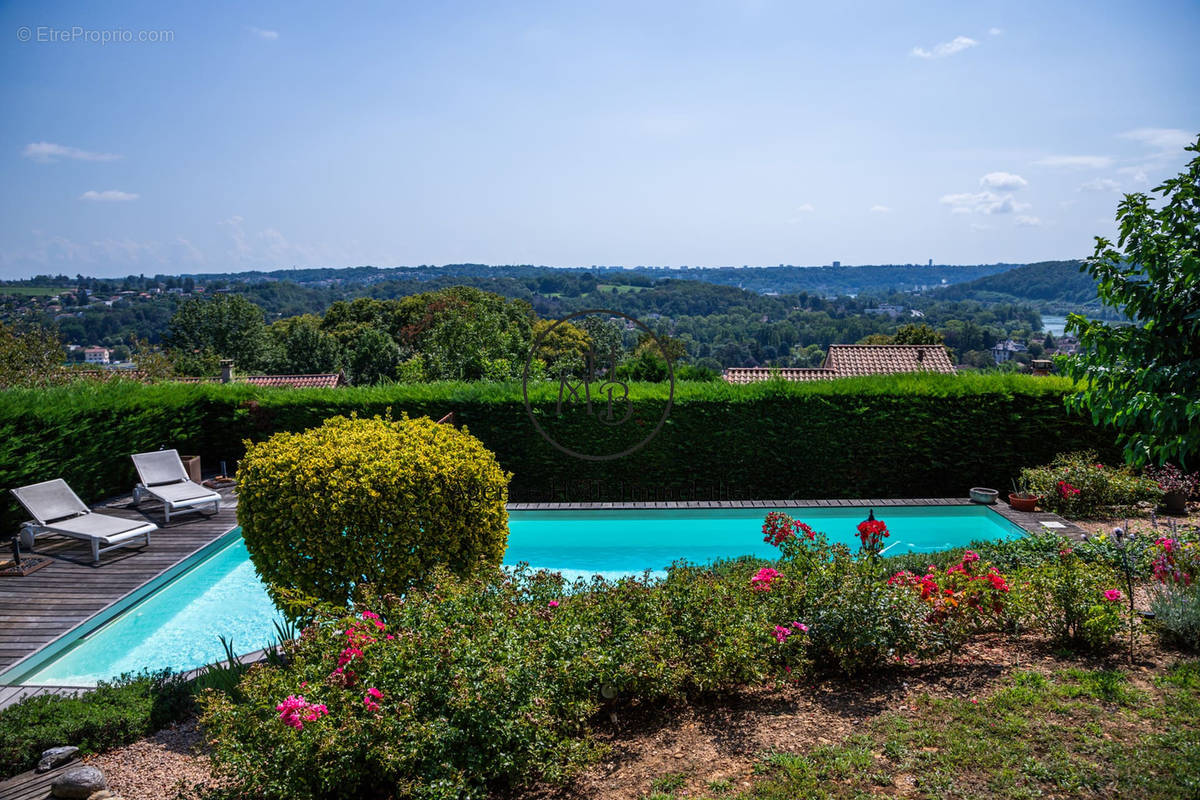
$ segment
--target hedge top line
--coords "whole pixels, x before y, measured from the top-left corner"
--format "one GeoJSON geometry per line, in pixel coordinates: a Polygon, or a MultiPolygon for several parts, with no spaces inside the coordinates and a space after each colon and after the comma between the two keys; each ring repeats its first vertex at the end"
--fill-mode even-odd
{"type": "MultiPolygon", "coordinates": [[[[177,405],[199,402],[236,403],[254,400],[264,406],[300,404],[350,408],[392,403],[524,404],[521,383],[444,382],[321,389],[286,389],[258,387],[242,384],[192,384],[173,382],[142,384],[130,381],[115,381],[105,383],[83,382],[47,388],[0,391],[0,417],[27,414],[51,416],[88,409],[177,405]]],[[[1076,385],[1063,377],[1008,374],[972,374],[955,376],[932,374],[905,374],[848,378],[819,382],[794,382],[774,380],[742,385],[719,382],[676,382],[674,404],[722,402],[736,403],[778,398],[884,396],[966,397],[984,394],[1043,396],[1068,394],[1076,385]]],[[[629,383],[631,400],[667,400],[669,385],[659,383],[629,383]]],[[[547,381],[529,385],[530,400],[537,404],[556,402],[559,394],[559,383],[547,381]]]]}

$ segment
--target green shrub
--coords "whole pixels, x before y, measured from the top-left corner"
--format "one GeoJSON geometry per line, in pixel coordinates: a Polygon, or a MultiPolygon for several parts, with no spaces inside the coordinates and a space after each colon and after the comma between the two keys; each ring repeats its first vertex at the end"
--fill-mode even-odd
{"type": "Polygon", "coordinates": [[[1012,579],[1014,612],[1025,624],[1046,634],[1055,644],[1066,647],[1097,651],[1109,650],[1122,627],[1123,593],[1107,598],[1105,592],[1119,591],[1122,582],[1114,571],[1106,566],[1082,560],[1065,541],[1057,558],[1039,566],[1017,572],[1012,579]]]}
{"type": "Polygon", "coordinates": [[[0,775],[13,775],[34,767],[44,749],[62,745],[78,746],[85,755],[136,740],[186,716],[192,709],[192,696],[188,685],[165,674],[126,676],[113,682],[99,684],[96,689],[76,697],[44,695],[28,699],[0,711],[0,775]]]}
{"type": "Polygon", "coordinates": [[[1107,466],[1099,463],[1098,454],[1092,450],[1058,455],[1049,465],[1021,470],[1021,478],[1039,498],[1039,505],[1049,511],[1076,518],[1092,518],[1101,517],[1125,507],[1131,507],[1142,501],[1160,502],[1163,493],[1155,481],[1133,474],[1128,468],[1107,466]]]}
{"type": "Polygon", "coordinates": [[[381,591],[403,593],[441,564],[461,575],[483,564],[499,565],[507,545],[507,476],[480,442],[465,431],[424,418],[392,420],[333,417],[319,427],[300,433],[280,433],[248,449],[238,469],[238,517],[249,554],[259,574],[272,587],[288,589],[323,601],[346,605],[356,586],[367,582],[381,591]]]}
{"type": "Polygon", "coordinates": [[[781,543],[781,558],[770,566],[753,559],[737,559],[707,568],[674,564],[662,580],[639,576],[610,582],[598,577],[567,584],[558,573],[496,570],[458,578],[440,567],[427,583],[400,596],[364,588],[354,614],[323,609],[290,649],[285,663],[251,668],[233,695],[206,693],[203,720],[213,742],[216,767],[237,787],[257,797],[390,796],[401,798],[477,797],[537,781],[562,782],[598,752],[588,734],[591,720],[606,702],[662,702],[772,680],[793,680],[813,669],[861,672],[913,655],[937,653],[940,639],[923,602],[906,587],[890,586],[876,557],[851,558],[849,550],[814,533],[812,539],[781,543]]]}
{"type": "MultiPolygon", "coordinates": [[[[248,440],[262,441],[275,432],[308,430],[332,416],[406,414],[439,419],[452,411],[514,477],[509,491],[512,501],[724,499],[964,496],[970,486],[1004,486],[1021,468],[1049,461],[1058,449],[1099,449],[1107,459],[1113,455],[1111,435],[1064,411],[1063,398],[1073,384],[1060,378],[999,375],[899,375],[800,383],[772,381],[738,387],[722,382],[677,382],[669,416],[655,437],[629,458],[589,463],[558,452],[532,428],[520,383],[442,383],[299,390],[257,388],[245,385],[162,383],[148,386],[126,381],[0,392],[0,487],[12,487],[63,476],[88,502],[131,490],[134,476],[127,454],[166,446],[202,456],[206,470],[225,460],[232,471],[248,440]]],[[[666,384],[632,384],[630,390],[636,414],[626,426],[605,426],[585,414],[555,422],[554,431],[594,452],[606,451],[633,427],[644,432],[660,418],[669,394],[666,384]]],[[[548,381],[530,384],[529,402],[541,421],[554,416],[559,386],[548,381]]],[[[10,528],[22,519],[12,499],[4,495],[2,523],[10,528]]]]}

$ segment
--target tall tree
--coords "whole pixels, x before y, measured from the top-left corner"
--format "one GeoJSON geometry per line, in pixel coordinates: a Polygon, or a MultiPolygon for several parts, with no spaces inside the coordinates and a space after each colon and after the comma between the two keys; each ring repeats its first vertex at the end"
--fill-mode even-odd
{"type": "Polygon", "coordinates": [[[1066,329],[1079,337],[1080,353],[1064,362],[1069,375],[1082,381],[1080,391],[1068,398],[1069,407],[1089,411],[1095,421],[1115,427],[1127,461],[1136,465],[1177,461],[1183,464],[1200,454],[1200,137],[1185,150],[1196,154],[1182,173],[1152,190],[1163,197],[1154,200],[1142,193],[1126,194],[1116,214],[1120,233],[1116,244],[1097,236],[1095,251],[1082,267],[1097,280],[1101,303],[1121,310],[1134,324],[1112,324],[1070,314],[1066,329]]]}
{"type": "Polygon", "coordinates": [[[190,299],[181,305],[169,322],[166,339],[180,372],[209,371],[216,359],[224,358],[233,359],[236,368],[243,372],[265,369],[270,359],[269,344],[262,310],[243,296],[230,294],[218,294],[210,297],[190,299]]]}
{"type": "Polygon", "coordinates": [[[342,368],[344,359],[342,346],[333,335],[321,329],[321,319],[312,315],[303,315],[274,322],[269,329],[273,344],[271,351],[273,355],[272,370],[284,374],[313,374],[334,372],[342,368]]]}

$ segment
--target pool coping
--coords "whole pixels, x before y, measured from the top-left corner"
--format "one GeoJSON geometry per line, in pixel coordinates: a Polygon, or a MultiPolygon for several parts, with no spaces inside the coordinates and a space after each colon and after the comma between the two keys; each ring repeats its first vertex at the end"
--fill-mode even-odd
{"type": "Polygon", "coordinates": [[[1027,533],[1043,533],[1050,531],[1075,539],[1083,538],[1087,534],[1083,528],[1053,513],[1041,511],[1029,512],[1017,511],[1005,503],[983,504],[967,498],[890,498],[805,500],[685,501],[539,503],[507,503],[507,511],[609,511],[632,510],[703,510],[801,508],[864,508],[954,506],[981,506],[998,514],[1027,533]]]}
{"type": "MultiPolygon", "coordinates": [[[[508,503],[507,511],[547,511],[692,510],[801,508],[981,506],[992,511],[1027,533],[1053,532],[1077,540],[1087,535],[1084,529],[1050,512],[1020,512],[1003,503],[981,504],[967,498],[871,498],[855,499],[716,501],[587,502],[583,503],[508,503]]],[[[55,685],[23,684],[12,682],[33,672],[79,640],[93,634],[121,613],[168,582],[197,566],[236,537],[237,526],[194,551],[67,631],[54,640],[16,662],[0,674],[0,709],[31,694],[48,693],[76,693],[94,688],[89,686],[64,687],[55,685]],[[31,690],[27,692],[8,693],[12,689],[31,690]]],[[[252,663],[265,657],[264,649],[238,656],[241,663],[252,663]]],[[[189,681],[209,667],[203,666],[181,674],[189,681]]]]}

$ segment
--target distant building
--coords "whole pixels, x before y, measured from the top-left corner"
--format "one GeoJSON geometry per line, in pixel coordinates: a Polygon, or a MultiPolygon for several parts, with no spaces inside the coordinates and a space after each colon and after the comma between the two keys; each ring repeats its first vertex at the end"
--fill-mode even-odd
{"type": "Polygon", "coordinates": [[[997,343],[991,350],[995,363],[1000,364],[1010,360],[1018,353],[1027,352],[1027,347],[1023,344],[1014,341],[1010,339],[997,343]]]}
{"type": "Polygon", "coordinates": [[[931,257],[928,261],[928,266],[931,267],[933,266],[933,261],[931,257]]]}
{"type": "Polygon", "coordinates": [[[724,378],[728,383],[743,384],[767,380],[776,375],[788,381],[808,381],[860,376],[917,372],[932,372],[944,374],[957,374],[945,348],[941,345],[831,345],[821,368],[726,368],[724,378]]]}
{"type": "Polygon", "coordinates": [[[833,267],[837,268],[841,266],[841,262],[839,261],[833,261],[832,264],[833,267]]]}
{"type": "Polygon", "coordinates": [[[1057,354],[1065,354],[1069,355],[1076,354],[1079,349],[1078,338],[1065,335],[1055,339],[1055,348],[1053,352],[1057,354]]]}
{"type": "Polygon", "coordinates": [[[93,364],[106,364],[110,363],[110,353],[109,349],[102,347],[87,347],[85,350],[85,362],[93,364]]]}
{"type": "Polygon", "coordinates": [[[901,306],[889,304],[882,304],[877,307],[865,309],[865,313],[876,315],[886,315],[895,318],[903,314],[906,309],[901,306]]]}

